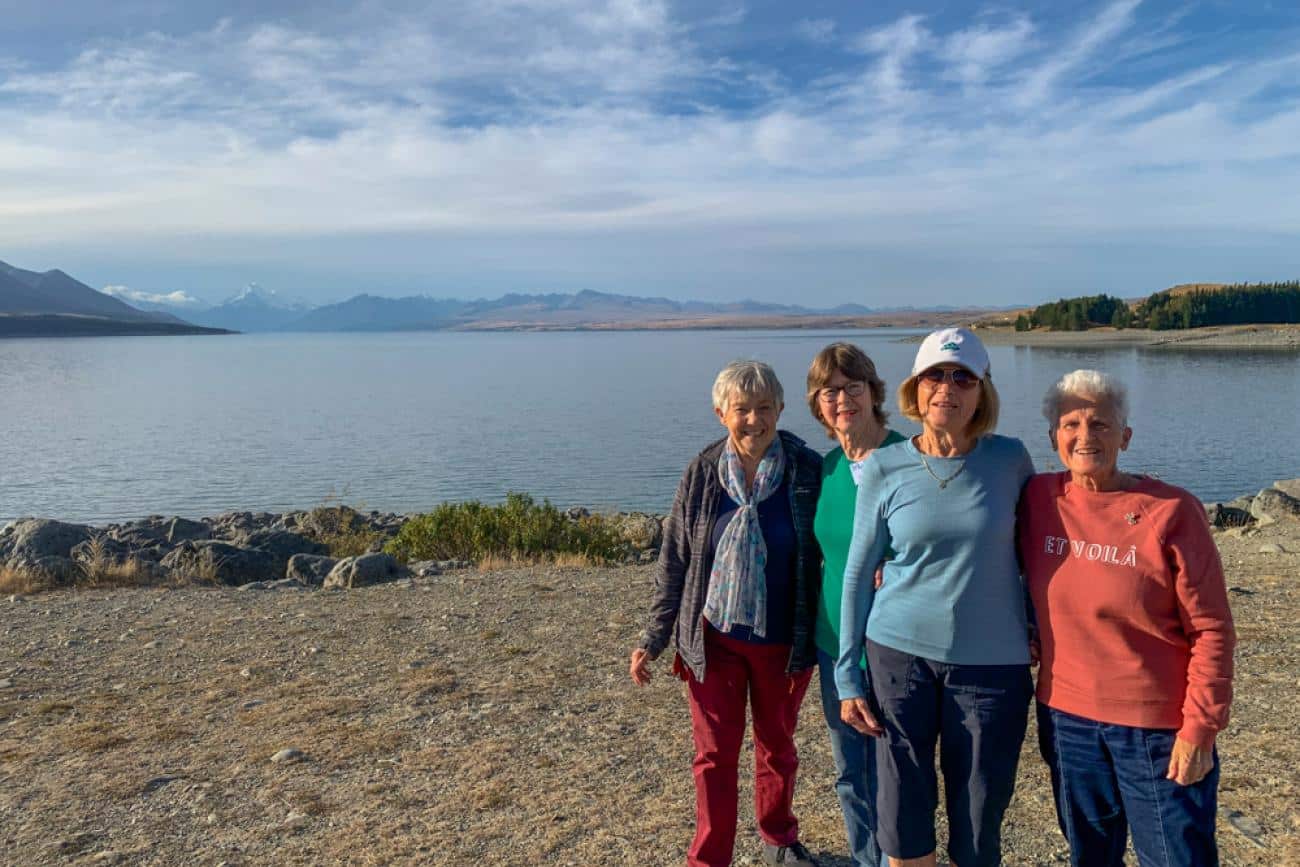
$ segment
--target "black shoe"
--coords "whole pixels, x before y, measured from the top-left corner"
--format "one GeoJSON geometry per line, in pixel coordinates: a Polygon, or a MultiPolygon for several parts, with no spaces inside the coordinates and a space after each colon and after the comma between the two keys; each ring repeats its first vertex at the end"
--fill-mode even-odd
{"type": "Polygon", "coordinates": [[[762,859],[765,864],[772,865],[794,865],[794,867],[818,867],[817,862],[805,846],[798,842],[795,842],[786,846],[775,846],[764,843],[762,859]]]}

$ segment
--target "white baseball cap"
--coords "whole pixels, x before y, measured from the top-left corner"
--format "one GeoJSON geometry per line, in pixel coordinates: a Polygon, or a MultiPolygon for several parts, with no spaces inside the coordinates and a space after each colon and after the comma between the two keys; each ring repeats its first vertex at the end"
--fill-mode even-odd
{"type": "Polygon", "coordinates": [[[987,352],[979,338],[968,329],[959,327],[941,329],[930,333],[924,340],[919,348],[910,375],[915,376],[927,369],[941,364],[958,364],[983,379],[989,372],[989,360],[987,352]]]}

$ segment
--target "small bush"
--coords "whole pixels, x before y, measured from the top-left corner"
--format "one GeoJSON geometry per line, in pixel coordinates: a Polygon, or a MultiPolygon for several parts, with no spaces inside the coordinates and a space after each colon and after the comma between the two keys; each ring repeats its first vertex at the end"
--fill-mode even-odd
{"type": "Polygon", "coordinates": [[[330,557],[339,558],[359,556],[369,552],[374,543],[384,541],[384,534],[371,528],[359,512],[347,506],[340,505],[323,505],[311,510],[307,519],[308,534],[328,547],[330,557]]]}
{"type": "Polygon", "coordinates": [[[529,495],[511,492],[502,504],[493,506],[474,501],[441,505],[433,511],[408,520],[385,550],[403,560],[465,559],[477,562],[498,558],[510,561],[569,560],[573,555],[590,562],[609,563],[621,561],[627,552],[627,546],[611,523],[601,516],[590,516],[572,519],[547,501],[539,505],[529,495]]]}

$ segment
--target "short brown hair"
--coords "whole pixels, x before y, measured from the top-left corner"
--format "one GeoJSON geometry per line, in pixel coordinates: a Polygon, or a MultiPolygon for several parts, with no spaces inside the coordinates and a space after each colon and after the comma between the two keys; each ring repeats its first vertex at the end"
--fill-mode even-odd
{"type": "MultiPolygon", "coordinates": [[[[994,431],[999,417],[1000,401],[998,393],[989,373],[979,380],[980,398],[976,410],[969,423],[966,433],[973,438],[977,439],[994,431]]],[[[897,393],[900,412],[907,418],[918,423],[923,422],[917,401],[917,381],[920,375],[914,375],[907,378],[899,387],[897,393]]]]}
{"type": "Polygon", "coordinates": [[[826,387],[834,373],[838,371],[851,381],[864,381],[870,390],[873,416],[876,422],[883,427],[887,423],[888,416],[883,407],[886,394],[885,383],[879,376],[873,362],[865,352],[855,345],[843,342],[837,342],[824,347],[813,359],[807,375],[807,401],[812,415],[827,431],[829,437],[834,438],[835,433],[820,412],[818,393],[821,388],[826,387]]]}

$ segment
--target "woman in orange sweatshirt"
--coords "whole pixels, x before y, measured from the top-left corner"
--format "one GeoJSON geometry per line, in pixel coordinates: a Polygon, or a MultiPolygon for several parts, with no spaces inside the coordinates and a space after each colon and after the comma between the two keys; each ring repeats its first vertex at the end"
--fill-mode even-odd
{"type": "Polygon", "coordinates": [[[1149,477],[1120,471],[1117,459],[1131,439],[1124,386],[1098,371],[1078,370],[1064,376],[1043,399],[1050,439],[1067,471],[1035,476],[1025,488],[1019,507],[1018,541],[1042,648],[1037,690],[1040,749],[1050,769],[1059,821],[1072,851],[1072,864],[1087,867],[1121,866],[1129,829],[1141,867],[1213,867],[1219,863],[1214,834],[1219,767],[1214,737],[1227,723],[1232,694],[1234,633],[1221,563],[1201,504],[1185,490],[1149,477]]]}

